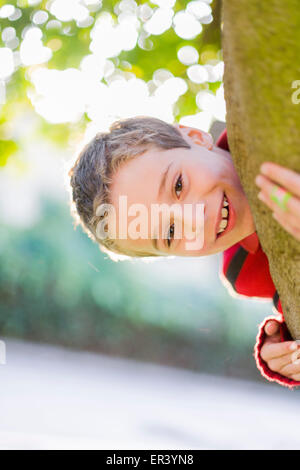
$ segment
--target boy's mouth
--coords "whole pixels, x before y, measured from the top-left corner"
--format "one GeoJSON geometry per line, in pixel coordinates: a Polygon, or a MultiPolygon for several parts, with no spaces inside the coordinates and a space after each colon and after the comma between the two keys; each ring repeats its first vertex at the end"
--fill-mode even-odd
{"type": "Polygon", "coordinates": [[[220,237],[225,235],[229,229],[231,229],[232,224],[231,209],[230,204],[225,193],[223,195],[223,199],[218,218],[216,232],[217,230],[216,238],[220,238],[220,237]]]}

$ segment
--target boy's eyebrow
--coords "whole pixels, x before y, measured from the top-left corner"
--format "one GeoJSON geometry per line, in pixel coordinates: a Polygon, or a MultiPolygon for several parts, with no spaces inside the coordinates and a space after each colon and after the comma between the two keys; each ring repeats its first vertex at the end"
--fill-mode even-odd
{"type": "MultiPolygon", "coordinates": [[[[173,162],[170,162],[169,164],[163,173],[160,183],[158,193],[158,199],[159,199],[163,190],[163,188],[165,185],[169,170],[173,162]]],[[[154,232],[151,237],[152,241],[152,247],[153,247],[155,251],[159,251],[158,246],[158,239],[156,233],[157,232],[154,232]]]]}
{"type": "Polygon", "coordinates": [[[167,177],[169,169],[171,166],[173,162],[171,162],[167,167],[163,174],[159,187],[158,194],[158,198],[160,197],[164,186],[166,182],[167,177]]]}

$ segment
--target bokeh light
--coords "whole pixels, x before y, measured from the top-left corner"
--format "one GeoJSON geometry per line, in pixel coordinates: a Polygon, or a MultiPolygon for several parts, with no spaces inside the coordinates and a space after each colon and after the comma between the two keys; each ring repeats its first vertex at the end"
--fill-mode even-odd
{"type": "Polygon", "coordinates": [[[13,15],[15,11],[15,7],[14,6],[10,4],[6,4],[0,8],[0,18],[7,18],[13,15]]]}
{"type": "Polygon", "coordinates": [[[190,65],[195,63],[197,62],[199,58],[199,54],[196,48],[192,46],[184,46],[179,49],[179,50],[177,54],[178,58],[182,64],[186,65],[190,65]]]}
{"type": "Polygon", "coordinates": [[[160,35],[169,29],[172,25],[172,20],[174,13],[171,8],[158,8],[153,14],[149,20],[145,23],[144,27],[145,31],[151,34],[156,35],[160,35]]]}
{"type": "Polygon", "coordinates": [[[40,64],[49,61],[52,56],[52,52],[50,48],[44,46],[42,42],[42,31],[37,27],[31,27],[26,30],[20,48],[20,55],[22,63],[26,66],[40,64]]]}
{"type": "Polygon", "coordinates": [[[200,22],[191,14],[185,11],[181,11],[176,13],[173,20],[174,24],[174,30],[178,36],[184,39],[192,39],[199,35],[202,30],[202,26],[200,22]]]}
{"type": "Polygon", "coordinates": [[[0,49],[0,79],[5,79],[9,77],[14,71],[14,63],[13,54],[10,48],[4,47],[0,49]]]}
{"type": "MultiPolygon", "coordinates": [[[[203,121],[205,113],[210,124],[214,118],[224,120],[225,108],[222,88],[215,87],[211,91],[208,86],[222,81],[224,66],[216,50],[207,48],[199,50],[193,43],[201,34],[203,26],[212,20],[211,0],[194,0],[187,2],[184,9],[176,9],[176,0],[158,0],[141,4],[133,0],[123,0],[115,2],[111,12],[102,10],[102,0],[50,0],[45,4],[39,1],[31,0],[28,4],[34,9],[30,15],[31,23],[26,25],[21,32],[11,25],[2,28],[1,37],[5,47],[1,47],[0,80],[9,80],[19,66],[25,67],[27,80],[34,86],[28,89],[27,94],[38,115],[50,123],[75,123],[85,117],[90,120],[86,130],[105,128],[115,119],[138,114],[147,114],[160,117],[172,123],[178,110],[178,102],[184,103],[186,95],[194,94],[194,104],[201,111],[195,114],[198,123],[203,121]],[[142,71],[130,60],[119,61],[119,55],[140,49],[146,53],[156,50],[155,37],[165,34],[175,34],[181,42],[176,54],[173,50],[173,64],[176,59],[182,68],[178,75],[167,67],[154,69],[151,77],[145,78],[142,71]],[[83,35],[85,47],[89,49],[75,66],[55,67],[56,53],[63,53],[65,44],[62,36],[70,36],[79,41],[79,30],[87,28],[83,35]]],[[[0,18],[16,21],[22,16],[23,2],[18,7],[8,4],[0,8],[0,18]]],[[[187,112],[183,119],[192,119],[192,114],[187,112]]]]}

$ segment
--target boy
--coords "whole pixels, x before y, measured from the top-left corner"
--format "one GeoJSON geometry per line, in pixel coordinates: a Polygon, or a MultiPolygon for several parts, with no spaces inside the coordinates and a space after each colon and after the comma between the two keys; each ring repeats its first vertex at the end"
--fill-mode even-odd
{"type": "MultiPolygon", "coordinates": [[[[223,251],[223,264],[220,276],[226,285],[242,295],[266,298],[273,298],[278,317],[268,317],[259,328],[255,350],[255,357],[258,368],[268,380],[275,381],[290,388],[300,385],[300,366],[297,361],[297,343],[292,341],[283,318],[281,305],[269,272],[268,261],[260,245],[249,205],[230,155],[225,130],[215,146],[210,135],[197,129],[179,125],[170,125],[156,118],[136,117],[114,123],[108,133],[98,134],[82,151],[70,172],[73,203],[75,214],[91,238],[99,242],[103,251],[132,257],[151,256],[203,256],[223,251]],[[155,234],[147,228],[147,234],[139,237],[129,229],[132,216],[136,214],[125,209],[120,202],[126,196],[126,207],[141,207],[150,215],[154,204],[161,204],[164,208],[175,207],[180,209],[186,204],[192,209],[187,213],[172,211],[167,222],[165,216],[154,224],[155,234]],[[112,207],[114,216],[114,231],[106,230],[106,236],[100,236],[98,230],[108,213],[99,211],[100,207],[112,207]],[[187,249],[188,233],[196,233],[202,229],[204,244],[187,249]],[[202,223],[197,220],[197,208],[201,202],[204,208],[202,223]],[[182,223],[189,230],[182,235],[180,229],[182,223]]],[[[274,212],[275,219],[288,231],[300,241],[300,175],[271,163],[263,164],[261,171],[265,174],[257,176],[256,183],[261,189],[259,196],[274,212]],[[283,187],[274,186],[274,182],[283,187]]]]}

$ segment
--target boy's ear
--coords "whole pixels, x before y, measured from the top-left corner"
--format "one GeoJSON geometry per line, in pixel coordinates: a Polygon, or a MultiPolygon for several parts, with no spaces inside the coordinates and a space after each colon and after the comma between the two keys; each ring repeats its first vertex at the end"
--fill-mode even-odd
{"type": "Polygon", "coordinates": [[[213,146],[213,140],[212,136],[208,133],[204,131],[179,124],[175,124],[175,126],[187,141],[190,139],[192,140],[194,144],[197,144],[202,146],[208,149],[208,150],[212,150],[213,146]]]}

